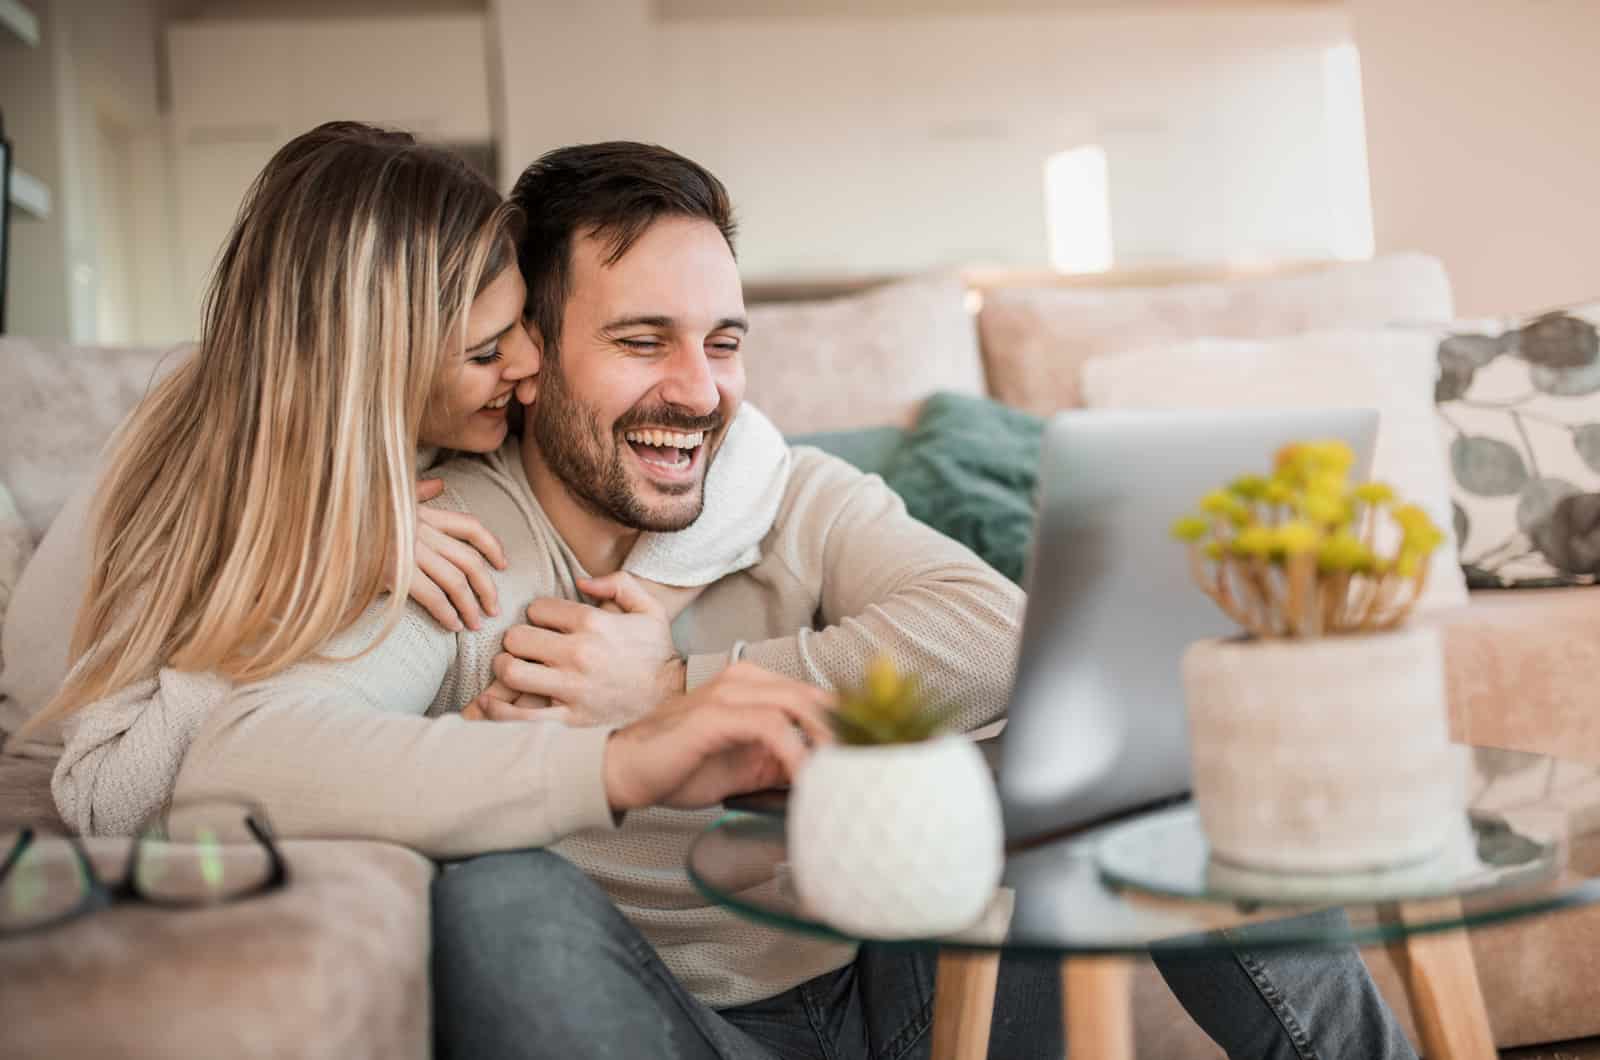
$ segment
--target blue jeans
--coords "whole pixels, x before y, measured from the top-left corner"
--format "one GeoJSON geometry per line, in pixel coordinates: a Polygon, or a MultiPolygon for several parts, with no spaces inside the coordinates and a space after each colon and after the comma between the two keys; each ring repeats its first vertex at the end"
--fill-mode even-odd
{"type": "MultiPolygon", "coordinates": [[[[560,856],[540,849],[489,855],[447,865],[433,886],[433,983],[436,1053],[441,1060],[531,1057],[702,1060],[899,1060],[930,1055],[935,955],[927,950],[864,945],[853,963],[761,1002],[714,1012],[683,989],[649,945],[594,883],[560,856]]],[[[1193,1018],[1231,1057],[1276,1060],[1416,1058],[1352,948],[1311,951],[1239,950],[1202,955],[1152,954],[1165,979],[1193,1018]]],[[[1007,957],[1001,963],[989,1054],[1003,1059],[1063,1056],[1057,962],[1007,957]]]]}

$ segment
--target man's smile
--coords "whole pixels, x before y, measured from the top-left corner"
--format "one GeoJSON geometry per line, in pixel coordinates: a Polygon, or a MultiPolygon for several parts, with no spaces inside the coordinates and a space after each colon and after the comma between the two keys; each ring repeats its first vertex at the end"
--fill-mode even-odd
{"type": "Polygon", "coordinates": [[[702,469],[707,431],[684,432],[653,428],[641,428],[624,431],[624,440],[648,479],[663,486],[678,487],[694,482],[702,469]]]}

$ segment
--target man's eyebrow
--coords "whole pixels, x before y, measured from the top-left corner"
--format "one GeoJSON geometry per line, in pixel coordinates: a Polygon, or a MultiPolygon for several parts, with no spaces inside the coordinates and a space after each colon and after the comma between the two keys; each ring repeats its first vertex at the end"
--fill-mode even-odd
{"type": "Polygon", "coordinates": [[[473,345],[467,347],[468,351],[473,351],[482,349],[493,344],[503,338],[516,324],[515,320],[497,332],[473,345]]]}
{"type": "MultiPolygon", "coordinates": [[[[677,323],[675,318],[663,315],[641,315],[620,318],[603,325],[602,333],[607,334],[633,327],[654,327],[668,329],[675,327],[677,323]]],[[[716,331],[732,329],[748,332],[749,328],[748,320],[743,317],[727,317],[718,321],[712,330],[716,331]]]]}
{"type": "Polygon", "coordinates": [[[675,325],[675,321],[672,317],[661,315],[640,315],[620,318],[610,321],[601,328],[603,333],[609,333],[639,326],[665,328],[671,328],[675,325]]]}

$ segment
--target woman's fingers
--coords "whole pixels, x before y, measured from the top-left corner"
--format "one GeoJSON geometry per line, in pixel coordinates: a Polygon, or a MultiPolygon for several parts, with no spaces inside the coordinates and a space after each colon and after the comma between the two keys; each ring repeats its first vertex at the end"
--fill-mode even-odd
{"type": "MultiPolygon", "coordinates": [[[[555,721],[573,725],[575,719],[571,710],[567,707],[549,706],[527,706],[509,703],[481,695],[460,712],[463,719],[471,721],[555,721]]],[[[522,703],[532,703],[532,699],[525,699],[522,703]]]]}
{"type": "Polygon", "coordinates": [[[508,563],[503,547],[499,541],[476,517],[463,513],[434,508],[419,509],[419,524],[429,526],[443,534],[469,545],[486,559],[497,569],[505,569],[508,563]]]}
{"type": "Polygon", "coordinates": [[[413,575],[408,596],[423,608],[440,626],[452,632],[459,632],[464,628],[461,619],[446,593],[429,578],[421,564],[420,549],[418,569],[413,575]]]}
{"type": "Polygon", "coordinates": [[[443,493],[445,483],[439,478],[427,478],[418,481],[416,488],[416,499],[419,504],[435,499],[443,493]]]}
{"type": "Polygon", "coordinates": [[[472,583],[450,555],[443,553],[436,547],[437,541],[431,534],[428,540],[419,539],[415,554],[416,567],[422,578],[414,580],[414,589],[421,588],[420,582],[425,581],[443,592],[462,623],[468,628],[475,630],[481,627],[482,610],[472,583]]]}
{"type": "Polygon", "coordinates": [[[441,557],[460,572],[475,601],[486,614],[498,615],[498,591],[486,560],[469,545],[450,537],[431,527],[419,527],[419,559],[424,546],[441,557]]]}

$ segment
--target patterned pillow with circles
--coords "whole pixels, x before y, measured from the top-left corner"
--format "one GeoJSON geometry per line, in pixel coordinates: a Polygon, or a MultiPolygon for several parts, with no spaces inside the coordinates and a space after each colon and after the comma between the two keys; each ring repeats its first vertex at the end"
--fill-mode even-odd
{"type": "MultiPolygon", "coordinates": [[[[0,484],[0,624],[2,624],[14,589],[33,548],[32,538],[9,491],[4,484],[0,484]]],[[[3,656],[0,656],[0,670],[4,665],[3,656]]]]}
{"type": "Polygon", "coordinates": [[[1594,584],[1600,577],[1600,329],[1600,301],[1527,318],[1461,324],[1438,333],[1436,409],[1452,472],[1453,516],[1463,568],[1472,588],[1524,588],[1594,584]]]}

